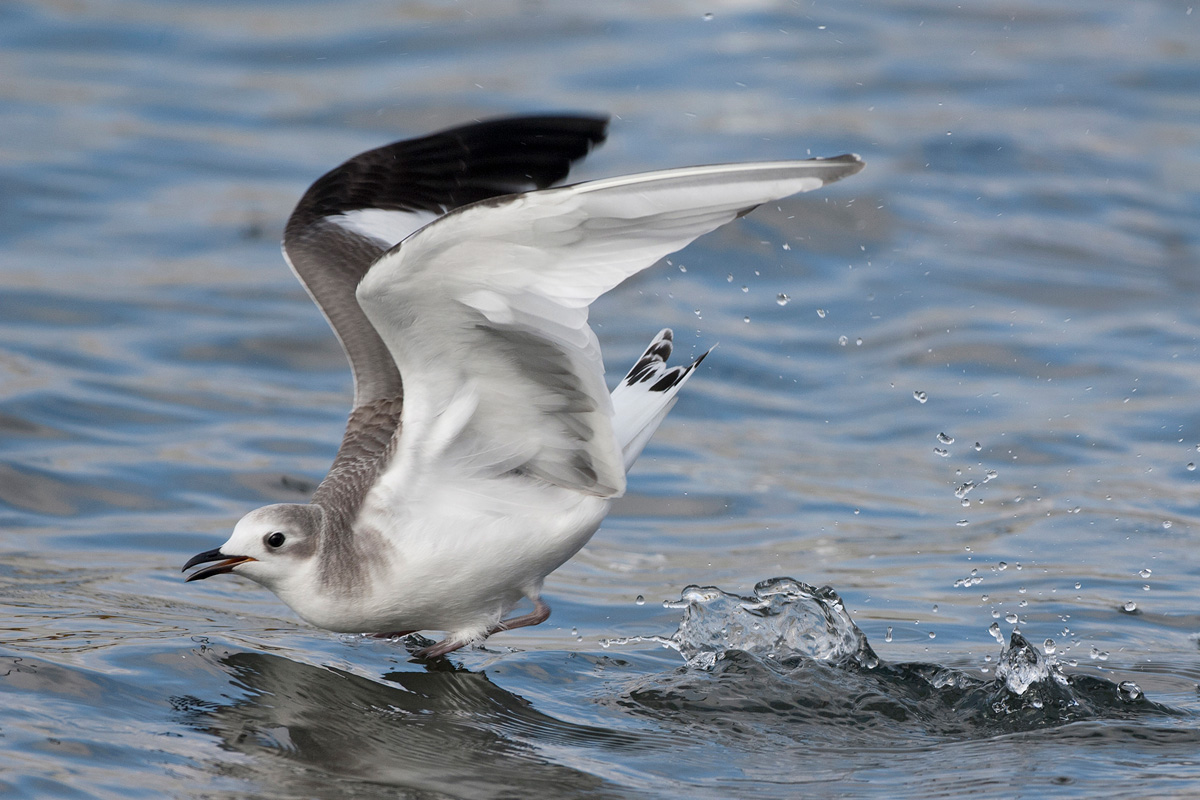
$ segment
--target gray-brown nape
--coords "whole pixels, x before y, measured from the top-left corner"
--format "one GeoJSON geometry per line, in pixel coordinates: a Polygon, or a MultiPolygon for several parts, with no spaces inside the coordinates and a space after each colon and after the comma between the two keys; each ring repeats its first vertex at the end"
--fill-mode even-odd
{"type": "Polygon", "coordinates": [[[321,506],[325,512],[325,528],[320,547],[321,578],[328,584],[346,586],[356,583],[370,564],[370,551],[383,543],[366,541],[371,534],[367,532],[354,533],[352,527],[368,491],[386,468],[393,453],[395,438],[400,426],[403,397],[394,397],[374,401],[355,408],[349,418],[342,444],[329,472],[312,497],[311,503],[321,506]]]}

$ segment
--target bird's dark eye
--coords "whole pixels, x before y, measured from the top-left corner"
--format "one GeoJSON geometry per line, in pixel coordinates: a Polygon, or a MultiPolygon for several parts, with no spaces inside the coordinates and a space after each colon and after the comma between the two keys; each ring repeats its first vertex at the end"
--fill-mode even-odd
{"type": "Polygon", "coordinates": [[[265,540],[267,545],[272,548],[278,548],[282,546],[286,539],[284,533],[277,531],[268,535],[265,540]]]}

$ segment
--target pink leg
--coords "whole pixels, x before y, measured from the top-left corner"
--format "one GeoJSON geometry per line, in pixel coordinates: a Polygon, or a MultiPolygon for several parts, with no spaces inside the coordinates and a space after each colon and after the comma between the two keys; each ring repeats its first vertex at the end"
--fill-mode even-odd
{"type": "MultiPolygon", "coordinates": [[[[524,615],[501,621],[486,632],[485,637],[498,632],[540,624],[550,617],[551,609],[541,598],[534,599],[535,607],[533,611],[524,615]]],[[[447,639],[417,651],[413,654],[418,658],[426,659],[440,657],[463,647],[468,642],[460,642],[447,639]]]]}

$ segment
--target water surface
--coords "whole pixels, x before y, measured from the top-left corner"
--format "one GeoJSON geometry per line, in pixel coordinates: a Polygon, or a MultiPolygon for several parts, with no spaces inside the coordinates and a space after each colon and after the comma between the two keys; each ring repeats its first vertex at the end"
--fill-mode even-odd
{"type": "Polygon", "coordinates": [[[0,15],[0,533],[0,795],[18,797],[723,797],[1152,796],[1200,793],[1197,727],[1200,458],[1200,258],[1199,16],[1187,2],[739,3],[307,2],[115,2],[16,2],[0,15]],[[278,255],[283,220],[307,184],[332,165],[364,148],[488,115],[570,109],[613,113],[610,141],[575,171],[581,179],[691,163],[861,153],[868,169],[829,190],[759,209],[601,298],[591,314],[612,372],[620,374],[661,326],[673,326],[684,355],[718,345],[638,464],[627,496],[586,549],[547,581],[550,622],[504,635],[433,668],[410,662],[403,646],[310,630],[266,591],[235,579],[183,585],[177,569],[193,553],[218,545],[244,511],[266,502],[303,501],[332,460],[349,403],[350,379],[337,343],[278,255]],[[874,670],[731,650],[705,670],[648,637],[671,637],[685,611],[663,605],[694,583],[747,596],[758,581],[782,575],[834,588],[882,663],[874,670]],[[994,682],[1002,650],[991,625],[1047,647],[1080,692],[1078,706],[972,705],[969,681],[994,682]]]}

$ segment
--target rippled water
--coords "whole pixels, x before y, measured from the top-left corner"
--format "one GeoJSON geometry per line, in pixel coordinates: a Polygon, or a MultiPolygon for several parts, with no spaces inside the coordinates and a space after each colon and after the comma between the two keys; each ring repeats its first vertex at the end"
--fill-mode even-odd
{"type": "MultiPolygon", "coordinates": [[[[1200,493],[1200,257],[1200,14],[1185,2],[774,3],[276,2],[45,2],[0,5],[0,610],[0,795],[18,797],[310,797],[1183,796],[1200,792],[1197,683],[1200,493]],[[429,667],[410,662],[402,644],[334,636],[303,626],[269,592],[233,579],[184,586],[177,569],[189,555],[218,544],[248,507],[303,498],[329,465],[347,409],[350,379],[337,344],[278,256],[282,220],[310,180],[363,148],[487,115],[562,108],[614,113],[610,140],[575,173],[583,178],[690,163],[859,152],[869,167],[843,184],[755,212],[600,299],[592,314],[610,365],[619,373],[663,324],[698,350],[720,342],[636,468],[629,495],[585,550],[546,582],[552,619],[429,667]],[[780,574],[834,590],[880,664],[809,659],[743,637],[698,665],[660,643],[687,635],[689,584],[750,598],[757,582],[780,574]]],[[[734,599],[717,612],[717,634],[747,611],[734,599]]]]}

